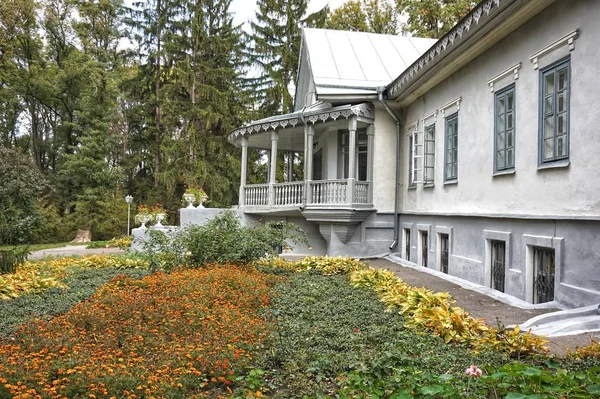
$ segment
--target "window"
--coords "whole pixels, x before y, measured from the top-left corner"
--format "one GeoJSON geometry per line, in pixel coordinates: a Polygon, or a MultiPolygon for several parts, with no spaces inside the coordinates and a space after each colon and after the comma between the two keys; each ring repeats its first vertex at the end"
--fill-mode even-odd
{"type": "Polygon", "coordinates": [[[505,241],[491,240],[491,267],[492,277],[491,281],[493,285],[490,287],[501,292],[505,292],[505,267],[506,263],[505,261],[506,245],[505,241]]]}
{"type": "Polygon", "coordinates": [[[416,177],[417,169],[415,154],[414,153],[415,149],[415,145],[414,141],[417,136],[414,131],[409,137],[409,146],[408,144],[409,152],[409,175],[408,177],[409,181],[408,188],[416,187],[416,183],[417,179],[416,177]]]}
{"type": "Polygon", "coordinates": [[[457,113],[446,118],[445,123],[445,172],[444,170],[445,181],[453,180],[457,180],[457,155],[458,133],[458,115],[457,113]]]}
{"type": "Polygon", "coordinates": [[[428,263],[428,232],[426,231],[422,231],[420,232],[421,244],[421,266],[427,267],[428,263]]]}
{"type": "MultiPolygon", "coordinates": [[[[367,132],[363,129],[356,132],[356,165],[355,178],[359,181],[367,181],[367,154],[368,150],[367,139],[367,132]]],[[[342,152],[344,173],[342,178],[346,179],[350,175],[348,174],[349,162],[349,140],[350,142],[349,132],[346,131],[341,134],[342,152]]]]}
{"type": "Polygon", "coordinates": [[[405,253],[405,259],[410,262],[411,242],[411,230],[405,227],[404,231],[405,249],[404,247],[405,253]]]}
{"type": "Polygon", "coordinates": [[[569,158],[569,116],[570,62],[568,59],[541,71],[540,98],[540,109],[541,113],[540,128],[540,155],[541,163],[556,161],[569,158]]]}
{"type": "Polygon", "coordinates": [[[515,91],[514,86],[496,93],[495,100],[496,117],[495,124],[495,171],[501,171],[513,169],[515,164],[515,91]]]}
{"type": "Polygon", "coordinates": [[[534,282],[534,303],[542,303],[549,302],[554,300],[555,262],[555,251],[553,248],[537,247],[533,246],[533,260],[534,282]]]}
{"type": "Polygon", "coordinates": [[[435,125],[433,124],[425,127],[424,138],[424,181],[425,185],[430,185],[434,183],[434,176],[435,154],[435,125]]]}
{"type": "Polygon", "coordinates": [[[449,262],[449,235],[443,233],[439,235],[440,241],[440,270],[444,273],[448,274],[449,262]]]}

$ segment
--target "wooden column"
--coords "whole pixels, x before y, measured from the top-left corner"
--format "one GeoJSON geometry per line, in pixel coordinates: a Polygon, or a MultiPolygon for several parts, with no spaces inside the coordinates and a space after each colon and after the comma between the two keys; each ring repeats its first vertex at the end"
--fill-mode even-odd
{"type": "Polygon", "coordinates": [[[346,203],[351,205],[354,201],[354,188],[356,177],[356,140],[357,122],[356,117],[352,117],[348,123],[349,136],[348,159],[348,182],[346,196],[346,203]]]}
{"type": "Polygon", "coordinates": [[[372,203],[373,183],[373,173],[374,145],[374,140],[375,128],[374,124],[370,124],[367,130],[367,180],[369,184],[367,192],[367,203],[372,203]]]}
{"type": "Polygon", "coordinates": [[[277,162],[277,148],[279,135],[277,131],[273,131],[271,134],[271,142],[270,165],[269,188],[269,205],[274,207],[275,201],[275,186],[276,182],[277,162]]]}
{"type": "Polygon", "coordinates": [[[305,126],[306,132],[306,140],[305,165],[305,179],[306,203],[308,204],[312,203],[312,186],[311,184],[313,176],[313,148],[314,136],[315,132],[314,125],[309,125],[305,126]]]}
{"type": "Polygon", "coordinates": [[[245,137],[241,139],[242,156],[241,165],[240,190],[239,188],[239,206],[242,207],[246,205],[245,200],[246,202],[245,195],[245,187],[247,183],[247,170],[248,148],[248,138],[245,137]]]}

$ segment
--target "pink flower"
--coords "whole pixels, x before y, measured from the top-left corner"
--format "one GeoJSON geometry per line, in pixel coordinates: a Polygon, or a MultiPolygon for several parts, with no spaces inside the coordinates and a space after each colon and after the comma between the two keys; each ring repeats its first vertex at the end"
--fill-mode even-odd
{"type": "Polygon", "coordinates": [[[359,328],[354,328],[354,332],[358,334],[360,332],[359,328]]]}
{"type": "Polygon", "coordinates": [[[483,373],[482,370],[475,365],[472,365],[465,370],[465,375],[473,377],[481,377],[483,373]]]}

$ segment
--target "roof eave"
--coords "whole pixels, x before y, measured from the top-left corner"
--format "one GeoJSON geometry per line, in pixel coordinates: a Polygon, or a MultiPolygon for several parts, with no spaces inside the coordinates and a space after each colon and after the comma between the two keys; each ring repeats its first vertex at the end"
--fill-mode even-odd
{"type": "Polygon", "coordinates": [[[405,105],[410,103],[500,40],[533,16],[551,4],[555,0],[488,0],[482,2],[457,24],[433,46],[391,83],[386,87],[386,93],[388,98],[405,105]]]}

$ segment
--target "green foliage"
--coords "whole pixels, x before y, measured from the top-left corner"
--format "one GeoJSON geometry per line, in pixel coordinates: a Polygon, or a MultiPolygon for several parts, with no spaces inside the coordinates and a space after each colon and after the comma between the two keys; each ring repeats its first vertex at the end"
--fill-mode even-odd
{"type": "Polygon", "coordinates": [[[290,270],[298,272],[319,272],[325,275],[346,275],[358,270],[363,270],[367,268],[366,264],[358,260],[346,257],[330,257],[326,256],[306,257],[297,261],[290,261],[277,256],[273,257],[265,258],[255,262],[255,266],[262,267],[273,268],[290,270]]]}
{"type": "Polygon", "coordinates": [[[45,179],[27,157],[15,150],[0,147],[0,244],[19,244],[31,242],[34,230],[44,222],[36,207],[36,200],[47,187],[45,179]]]}
{"type": "Polygon", "coordinates": [[[483,0],[396,0],[398,12],[408,15],[408,19],[403,31],[417,37],[432,38],[440,38],[452,28],[455,24],[472,10],[474,6],[483,0]]]}
{"type": "MultiPolygon", "coordinates": [[[[340,386],[345,387],[350,384],[344,376],[356,370],[372,371],[373,384],[394,369],[408,369],[402,378],[410,377],[410,370],[415,370],[417,375],[425,371],[441,375],[447,372],[461,372],[471,364],[482,362],[500,365],[507,360],[503,355],[486,353],[476,354],[464,347],[446,345],[440,338],[415,333],[404,326],[404,319],[397,314],[387,313],[375,293],[369,290],[358,289],[351,287],[345,276],[324,276],[320,273],[295,273],[275,288],[277,293],[267,315],[273,324],[273,332],[266,342],[262,357],[254,364],[255,370],[263,370],[251,378],[246,388],[253,391],[260,390],[267,396],[275,398],[333,397],[340,386]]],[[[370,397],[357,392],[355,397],[370,397]]],[[[364,389],[365,394],[377,392],[364,389]]],[[[382,394],[374,397],[391,397],[382,394]]]]}
{"type": "Polygon", "coordinates": [[[322,27],[328,11],[327,7],[311,15],[306,15],[308,4],[308,0],[258,0],[255,21],[251,22],[252,32],[249,38],[251,44],[250,59],[259,69],[260,75],[254,82],[254,88],[261,95],[257,101],[263,117],[283,112],[284,113],[291,112],[293,107],[293,99],[288,90],[289,84],[297,82],[297,69],[300,52],[301,26],[322,27]]]}
{"type": "Polygon", "coordinates": [[[15,273],[19,265],[25,262],[30,252],[28,247],[14,247],[16,248],[5,250],[0,250],[0,275],[5,274],[15,273]]]}
{"type": "Polygon", "coordinates": [[[0,307],[0,337],[4,337],[13,333],[18,326],[36,318],[46,319],[65,312],[78,303],[85,300],[95,293],[97,289],[117,275],[124,275],[134,278],[140,278],[147,274],[147,271],[136,269],[123,269],[107,268],[105,269],[81,269],[65,278],[64,283],[70,288],[51,288],[40,294],[22,296],[2,303],[0,307]]]}
{"type": "Polygon", "coordinates": [[[325,22],[325,28],[330,29],[377,33],[382,34],[390,34],[394,35],[398,33],[398,21],[396,9],[391,3],[386,0],[350,0],[340,7],[330,11],[325,22]]]}

